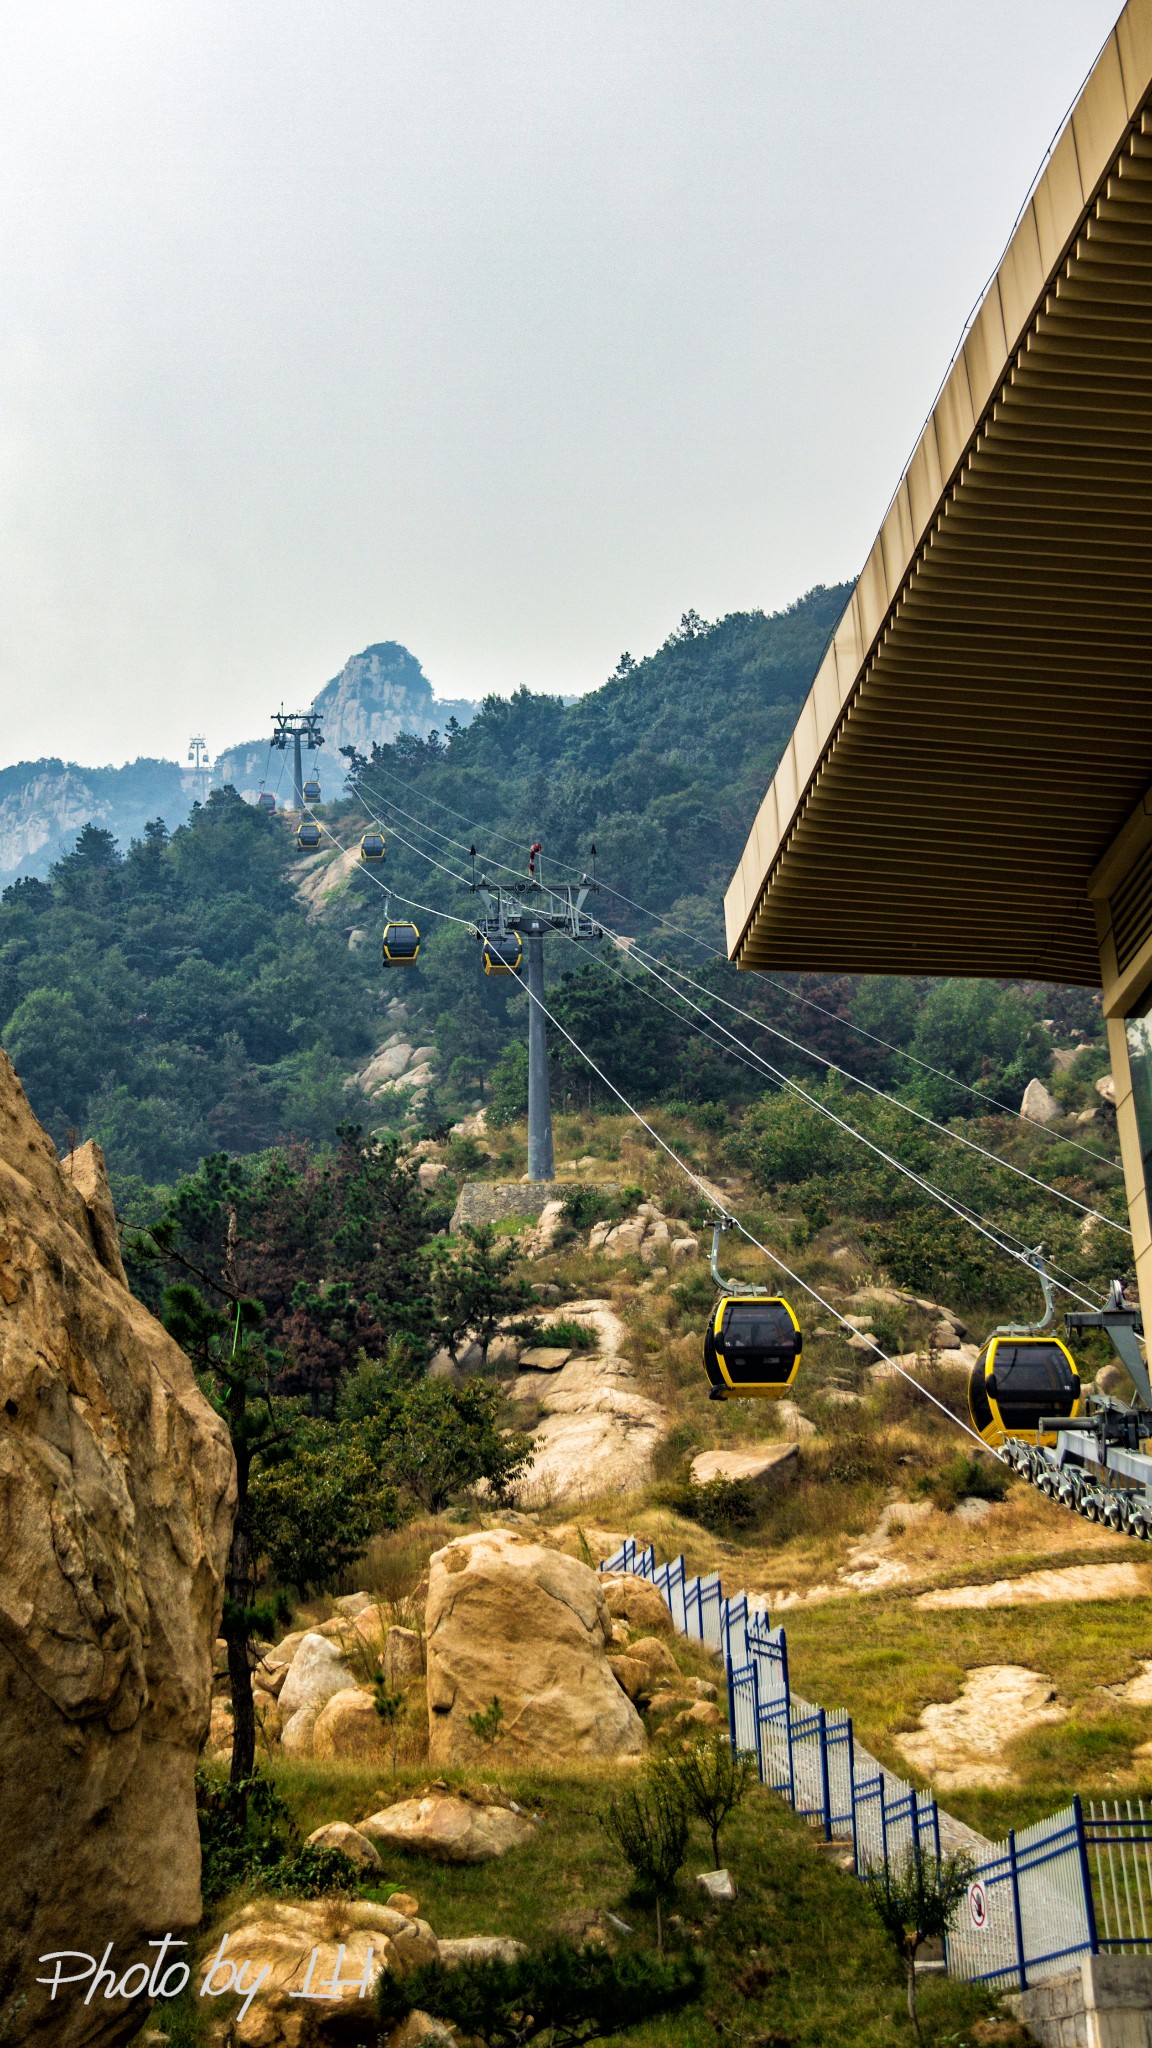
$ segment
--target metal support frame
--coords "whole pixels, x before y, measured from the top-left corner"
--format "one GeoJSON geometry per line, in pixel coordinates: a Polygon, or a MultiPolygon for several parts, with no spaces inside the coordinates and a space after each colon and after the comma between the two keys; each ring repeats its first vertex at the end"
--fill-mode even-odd
{"type": "Polygon", "coordinates": [[[471,890],[482,898],[484,908],[475,925],[481,939],[504,939],[517,932],[523,940],[524,966],[521,977],[529,996],[528,1041],[528,1181],[547,1182],[554,1178],[554,1154],[549,1080],[544,977],[544,938],[558,931],[577,944],[601,939],[604,932],[585,907],[589,894],[599,887],[594,878],[583,874],[578,884],[566,884],[556,889],[545,886],[537,871],[539,843],[531,849],[529,876],[523,892],[492,886],[485,875],[472,879],[471,890]]]}
{"type": "Polygon", "coordinates": [[[302,741],[309,751],[314,751],[324,744],[318,713],[312,712],[287,713],[282,709],[273,715],[274,727],[271,744],[276,750],[285,751],[291,739],[293,748],[294,809],[304,809],[302,757],[302,741]]]}

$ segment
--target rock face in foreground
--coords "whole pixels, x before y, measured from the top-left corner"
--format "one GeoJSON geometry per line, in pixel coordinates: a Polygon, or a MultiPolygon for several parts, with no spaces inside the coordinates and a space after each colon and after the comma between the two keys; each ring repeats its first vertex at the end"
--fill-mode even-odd
{"type": "Polygon", "coordinates": [[[618,1684],[607,1660],[612,1624],[596,1573],[575,1559],[527,1540],[516,1531],[492,1530],[460,1539],[432,1555],[426,1616],[430,1759],[436,1766],[490,1756],[545,1761],[636,1756],[647,1742],[639,1715],[618,1684]],[[494,1751],[469,1728],[469,1718],[490,1709],[493,1698],[500,1700],[503,1717],[494,1751]]]}
{"type": "Polygon", "coordinates": [[[36,1982],[39,1955],[72,1948],[101,1956],[110,1941],[121,1971],[148,1954],[149,1937],[185,1933],[199,1918],[199,1849],[192,1788],[196,1758],[209,1720],[212,1662],[234,1499],[234,1467],[224,1428],[203,1400],[186,1357],[125,1286],[99,1148],[88,1146],[63,1165],[32,1115],[8,1060],[0,1052],[0,1843],[0,2009],[7,2043],[50,2041],[57,2048],[124,2041],[141,2022],[141,2006],[62,1990],[54,2005],[36,1982]]]}

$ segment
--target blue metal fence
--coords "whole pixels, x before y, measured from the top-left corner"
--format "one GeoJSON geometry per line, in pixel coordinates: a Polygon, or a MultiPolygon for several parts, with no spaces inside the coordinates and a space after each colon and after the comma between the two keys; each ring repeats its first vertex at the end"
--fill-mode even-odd
{"type": "MultiPolygon", "coordinates": [[[[683,1558],[659,1564],[653,1547],[628,1538],[600,1570],[642,1576],[661,1591],[678,1630],[718,1652],[726,1669],[732,1745],[755,1759],[760,1780],[823,1832],[824,1839],[851,1842],[855,1872],[864,1879],[891,1861],[900,1866],[915,1848],[940,1858],[940,1816],[935,1799],[886,1769],[855,1741],[851,1717],[842,1710],[823,1710],[792,1692],[786,1635],[762,1610],[750,1609],[746,1594],[724,1598],[718,1576],[688,1576],[683,1558]]],[[[969,1897],[955,1917],[945,1945],[949,1973],[967,1979],[1021,1987],[1068,1966],[1078,1954],[1103,1948],[1152,1947],[1152,1815],[1084,1814],[1078,1797],[1071,1806],[1026,1830],[1012,1833],[975,1867],[969,1897]],[[1135,1897],[1143,1879],[1148,1885],[1148,1907],[1139,1889],[1139,1911],[1121,1902],[1135,1897]],[[1097,1900],[1102,1901],[1107,1933],[1098,1937],[1097,1900]]]]}

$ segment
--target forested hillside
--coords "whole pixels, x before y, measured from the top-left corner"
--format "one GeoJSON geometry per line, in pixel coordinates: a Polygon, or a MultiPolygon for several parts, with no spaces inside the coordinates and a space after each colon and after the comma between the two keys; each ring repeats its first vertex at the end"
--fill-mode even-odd
{"type": "MultiPolygon", "coordinates": [[[[1030,1076],[1049,1076],[1053,1045],[1089,1053],[1058,1085],[1078,1108],[1101,1064],[1098,1008],[1086,993],[826,976],[739,977],[723,962],[722,892],[847,593],[819,588],[781,614],[738,613],[708,626],[691,613],[653,656],[621,659],[611,680],[573,705],[525,690],[485,702],[471,726],[397,741],[350,760],[349,792],[326,805],[324,852],[304,861],[287,818],[268,818],[225,788],[173,832],[156,819],[125,849],[91,824],[46,878],[10,886],[0,904],[0,1033],[39,1114],[62,1144],[72,1132],[101,1139],[117,1177],[167,1184],[217,1148],[245,1154],[296,1138],[327,1144],[347,1117],[374,1130],[398,1128],[413,1107],[402,1091],[365,1101],[355,1076],[397,1022],[386,1006],[400,994],[406,1035],[436,1049],[436,1083],[417,1105],[424,1124],[436,1129],[483,1099],[497,1116],[515,1116],[525,1101],[525,998],[515,980],[484,977],[472,929],[471,846],[494,883],[521,884],[531,843],[542,840],[544,879],[558,883],[595,865],[602,886],[592,905],[609,931],[638,938],[773,1026],[865,1078],[898,1088],[937,1117],[981,1111],[984,1097],[1017,1102],[1030,1076]],[[389,848],[381,871],[354,871],[318,902],[315,863],[354,846],[373,816],[384,823],[389,848]],[[410,899],[423,935],[418,965],[386,972],[379,962],[387,883],[399,913],[410,899]],[[953,1072],[979,1092],[968,1096],[928,1070],[953,1072]],[[855,1026],[915,1055],[910,1064],[855,1026]]],[[[771,1086],[771,1075],[749,1064],[609,939],[579,952],[561,936],[547,947],[550,1003],[581,1045],[634,1099],[741,1109],[771,1086]]],[[[556,1100],[587,1106],[606,1095],[575,1050],[553,1037],[556,1100]]],[[[807,1053],[777,1039],[758,1041],[774,1065],[820,1088],[826,1075],[807,1053]]]]}
{"type": "Polygon", "coordinates": [[[61,1144],[72,1130],[101,1139],[116,1173],[163,1182],[217,1148],[248,1152],[289,1134],[328,1141],[347,1106],[344,1080],[350,1061],[370,1047],[379,997],[374,964],[350,951],[340,933],[307,920],[289,882],[290,842],[276,825],[228,791],[216,793],[173,835],[157,821],[122,856],[108,832],[89,825],[46,880],[27,879],[6,889],[0,911],[0,1007],[4,1040],[37,1113],[61,1144]]]}

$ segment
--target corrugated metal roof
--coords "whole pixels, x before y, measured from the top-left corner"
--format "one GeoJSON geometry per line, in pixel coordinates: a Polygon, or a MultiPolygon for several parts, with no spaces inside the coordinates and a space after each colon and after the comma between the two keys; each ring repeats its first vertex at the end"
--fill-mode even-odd
{"type": "Polygon", "coordinates": [[[915,451],[760,812],[725,900],[730,954],[743,966],[1021,976],[1098,985],[1101,969],[1087,881],[1152,780],[1152,111],[1152,0],[1130,0],[1057,143],[915,451]]]}

